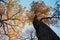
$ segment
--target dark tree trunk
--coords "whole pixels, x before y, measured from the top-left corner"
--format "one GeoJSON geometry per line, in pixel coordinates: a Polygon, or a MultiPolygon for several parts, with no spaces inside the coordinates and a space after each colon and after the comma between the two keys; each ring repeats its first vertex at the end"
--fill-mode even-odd
{"type": "Polygon", "coordinates": [[[42,21],[38,21],[37,16],[35,16],[33,23],[34,27],[36,31],[36,34],[38,38],[38,40],[60,40],[60,38],[54,33],[55,32],[48,27],[50,26],[48,26],[44,23],[42,21]]]}

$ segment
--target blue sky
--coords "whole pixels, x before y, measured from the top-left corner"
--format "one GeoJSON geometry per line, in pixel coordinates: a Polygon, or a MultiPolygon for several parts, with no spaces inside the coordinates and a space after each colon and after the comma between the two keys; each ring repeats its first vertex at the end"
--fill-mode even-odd
{"type": "MultiPolygon", "coordinates": [[[[20,0],[20,5],[21,3],[22,7],[26,7],[27,10],[31,9],[30,8],[30,4],[31,6],[32,1],[40,1],[38,0],[20,0]]],[[[60,0],[43,0],[47,6],[50,6],[55,7],[55,3],[56,1],[60,1],[60,0]]],[[[60,32],[60,27],[56,27],[52,26],[53,27],[49,27],[60,37],[60,33],[59,30],[60,32]]],[[[58,23],[59,24],[60,26],[60,23],[58,23]]]]}
{"type": "MultiPolygon", "coordinates": [[[[24,7],[24,6],[27,7],[28,11],[30,8],[30,4],[31,6],[32,1],[40,1],[38,0],[20,0],[20,4],[24,7]]],[[[57,0],[43,0],[47,6],[54,6],[54,5],[57,0]]],[[[58,1],[59,1],[60,0],[58,0],[58,1]]]]}

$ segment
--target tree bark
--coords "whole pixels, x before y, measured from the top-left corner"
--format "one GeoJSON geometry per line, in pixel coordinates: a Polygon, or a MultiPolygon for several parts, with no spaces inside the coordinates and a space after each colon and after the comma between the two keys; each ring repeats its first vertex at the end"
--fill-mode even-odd
{"type": "Polygon", "coordinates": [[[38,40],[60,40],[60,39],[53,30],[49,28],[50,27],[41,21],[38,21],[37,16],[35,16],[33,22],[34,27],[36,31],[36,34],[38,38],[38,40]]]}

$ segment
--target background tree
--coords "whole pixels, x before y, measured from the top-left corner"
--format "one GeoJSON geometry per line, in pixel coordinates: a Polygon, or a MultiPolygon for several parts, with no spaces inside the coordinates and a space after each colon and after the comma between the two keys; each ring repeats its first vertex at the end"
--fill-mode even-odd
{"type": "Polygon", "coordinates": [[[54,13],[50,13],[52,17],[57,17],[53,19],[53,21],[54,19],[56,23],[55,27],[57,25],[58,27],[57,23],[58,25],[58,20],[60,20],[60,1],[56,1],[54,9],[53,7],[50,7],[52,12],[54,13]]]}
{"type": "Polygon", "coordinates": [[[4,0],[0,2],[0,27],[2,27],[4,31],[3,35],[4,34],[6,34],[9,38],[9,40],[17,40],[17,39],[20,35],[24,27],[25,22],[23,20],[24,16],[22,15],[24,11],[25,10],[20,7],[22,6],[17,3],[19,1],[15,0],[4,0]]]}
{"type": "MultiPolygon", "coordinates": [[[[50,11],[50,8],[44,4],[44,2],[41,2],[41,3],[37,2],[34,1],[32,2],[31,9],[30,11],[33,13],[31,14],[33,16],[33,18],[32,17],[30,17],[30,20],[32,19],[33,20],[34,16],[33,16],[34,14],[37,14],[38,15],[38,20],[41,20],[43,18],[48,16],[48,13],[50,11]],[[32,14],[33,14],[33,15],[32,14]]],[[[30,14],[27,14],[30,15],[30,14]]]]}
{"type": "MultiPolygon", "coordinates": [[[[33,15],[36,14],[38,15],[38,20],[40,20],[47,24],[50,25],[50,24],[53,25],[57,23],[58,19],[60,19],[59,14],[60,11],[59,10],[60,7],[59,7],[59,4],[57,4],[58,3],[58,1],[56,2],[56,7],[54,8],[46,6],[45,3],[42,1],[41,2],[36,2],[34,0],[31,5],[30,13],[32,13],[33,15],[30,15],[34,17],[33,15]],[[51,10],[53,13],[49,13],[51,10]],[[57,5],[58,5],[58,6],[57,5]]],[[[33,18],[32,17],[29,17],[30,18],[30,20],[33,20],[33,18]]],[[[30,14],[28,14],[28,17],[30,14]]]]}
{"type": "Polygon", "coordinates": [[[49,14],[50,8],[47,6],[46,5],[44,2],[39,2],[41,3],[37,2],[33,2],[31,9],[34,13],[35,15],[33,22],[34,27],[36,31],[36,34],[38,38],[38,40],[59,40],[60,39],[56,34],[47,24],[50,24],[48,25],[52,24],[56,24],[56,18],[60,18],[56,16],[50,16],[49,14]]]}

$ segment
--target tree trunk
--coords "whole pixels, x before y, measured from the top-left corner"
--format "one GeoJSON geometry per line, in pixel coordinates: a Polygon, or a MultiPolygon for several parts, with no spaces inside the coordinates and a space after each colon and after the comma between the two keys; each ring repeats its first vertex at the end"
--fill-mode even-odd
{"type": "Polygon", "coordinates": [[[36,31],[36,34],[38,38],[38,40],[60,40],[60,39],[53,30],[50,29],[48,25],[47,25],[41,21],[38,21],[37,16],[35,16],[33,23],[34,27],[36,31]]]}

